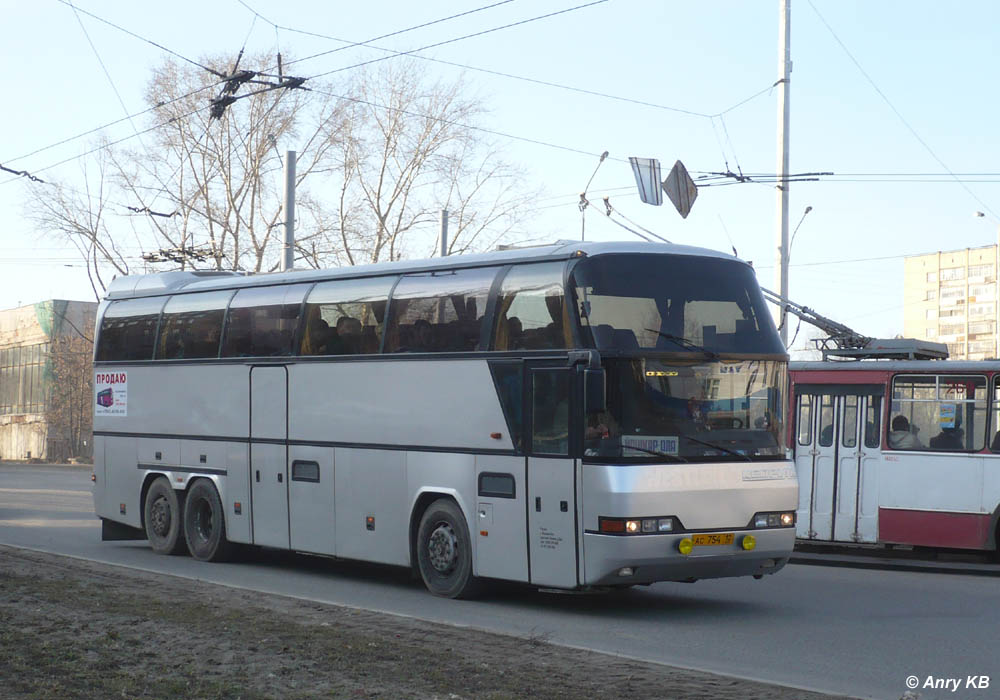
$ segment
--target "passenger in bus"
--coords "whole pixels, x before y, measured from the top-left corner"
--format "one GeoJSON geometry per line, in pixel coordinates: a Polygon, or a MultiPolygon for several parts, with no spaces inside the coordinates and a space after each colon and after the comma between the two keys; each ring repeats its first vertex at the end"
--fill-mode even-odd
{"type": "Polygon", "coordinates": [[[337,341],[339,346],[336,354],[360,354],[361,342],[362,326],[360,320],[352,317],[342,316],[337,321],[336,325],[337,341]]]}
{"type": "Polygon", "coordinates": [[[428,320],[422,318],[418,318],[413,325],[412,331],[411,350],[419,352],[428,352],[434,350],[434,332],[428,320]]]}
{"type": "Polygon", "coordinates": [[[947,450],[961,450],[965,449],[963,438],[965,432],[959,427],[946,427],[941,429],[940,433],[929,440],[929,444],[932,449],[947,450]]]}
{"type": "Polygon", "coordinates": [[[508,335],[506,349],[510,350],[519,349],[523,349],[523,325],[521,321],[518,317],[514,316],[507,319],[507,327],[508,335]]]}
{"type": "Polygon", "coordinates": [[[924,447],[915,434],[911,430],[908,419],[902,415],[898,415],[893,418],[891,425],[891,432],[889,433],[888,440],[889,447],[896,449],[922,449],[924,447]]]}

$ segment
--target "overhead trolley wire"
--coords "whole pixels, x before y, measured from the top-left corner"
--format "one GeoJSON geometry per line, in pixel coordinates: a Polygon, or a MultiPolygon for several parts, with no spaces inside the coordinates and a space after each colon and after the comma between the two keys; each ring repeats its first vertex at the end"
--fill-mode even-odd
{"type": "Polygon", "coordinates": [[[995,211],[968,187],[966,183],[954,176],[951,170],[929,145],[910,124],[865,70],[816,7],[812,0],[808,0],[810,6],[833,37],[871,86],[903,124],[931,156],[936,161],[953,177],[954,181],[958,184],[983,207],[995,217],[1000,218],[995,211]]]}

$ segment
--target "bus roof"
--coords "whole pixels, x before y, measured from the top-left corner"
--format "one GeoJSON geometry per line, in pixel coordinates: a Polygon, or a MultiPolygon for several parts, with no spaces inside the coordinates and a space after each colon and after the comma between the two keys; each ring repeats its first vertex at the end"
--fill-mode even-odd
{"type": "Polygon", "coordinates": [[[312,269],[298,269],[284,272],[256,274],[239,272],[203,270],[191,271],[178,271],[121,277],[111,281],[104,298],[108,300],[217,289],[311,282],[331,279],[352,278],[431,271],[443,268],[454,269],[531,262],[557,261],[582,256],[593,256],[618,253],[653,254],[717,258],[744,262],[728,254],[700,247],[670,244],[638,242],[584,242],[560,241],[551,245],[515,248],[493,252],[316,270],[312,269]]]}

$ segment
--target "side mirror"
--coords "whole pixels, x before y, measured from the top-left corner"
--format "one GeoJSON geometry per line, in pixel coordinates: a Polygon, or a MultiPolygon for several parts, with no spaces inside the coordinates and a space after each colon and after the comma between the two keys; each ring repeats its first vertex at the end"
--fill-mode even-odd
{"type": "Polygon", "coordinates": [[[604,369],[584,369],[584,410],[588,415],[605,411],[607,407],[606,402],[606,375],[604,369]]]}

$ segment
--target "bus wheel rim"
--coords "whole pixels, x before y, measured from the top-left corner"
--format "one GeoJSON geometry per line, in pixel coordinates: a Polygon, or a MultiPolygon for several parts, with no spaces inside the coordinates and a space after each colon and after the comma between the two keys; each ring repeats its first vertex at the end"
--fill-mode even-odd
{"type": "Polygon", "coordinates": [[[171,517],[170,508],[166,498],[162,497],[158,497],[154,502],[151,509],[152,530],[160,537],[166,537],[169,533],[171,522],[171,517]]]}
{"type": "Polygon", "coordinates": [[[458,542],[453,529],[446,523],[440,523],[431,534],[428,541],[429,560],[434,569],[440,573],[447,574],[454,568],[458,557],[458,542]]]}

